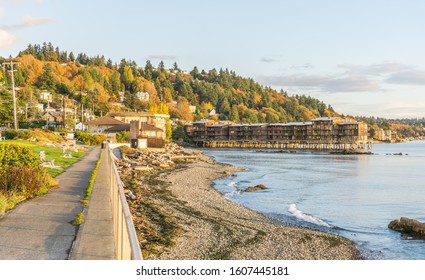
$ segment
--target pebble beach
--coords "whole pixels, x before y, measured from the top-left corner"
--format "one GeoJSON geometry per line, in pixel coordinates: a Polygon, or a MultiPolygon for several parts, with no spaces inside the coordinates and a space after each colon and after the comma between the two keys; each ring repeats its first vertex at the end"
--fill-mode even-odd
{"type": "Polygon", "coordinates": [[[252,260],[352,260],[359,259],[359,254],[354,243],[344,238],[330,234],[283,224],[264,215],[227,200],[224,196],[213,188],[212,181],[241,170],[235,167],[218,163],[199,152],[196,160],[185,164],[171,171],[159,173],[158,179],[167,183],[167,190],[173,195],[173,203],[162,202],[161,205],[181,227],[181,231],[175,238],[174,246],[166,248],[159,253],[145,255],[145,259],[160,260],[207,260],[211,259],[252,260]]]}

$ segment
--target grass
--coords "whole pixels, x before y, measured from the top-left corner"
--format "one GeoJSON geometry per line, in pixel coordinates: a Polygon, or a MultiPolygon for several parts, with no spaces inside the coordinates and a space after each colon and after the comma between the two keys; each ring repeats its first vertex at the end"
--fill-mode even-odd
{"type": "Polygon", "coordinates": [[[95,167],[93,171],[88,185],[86,189],[84,198],[81,201],[83,207],[82,211],[78,214],[76,216],[72,222],[70,222],[74,225],[80,225],[83,223],[84,219],[84,214],[85,208],[86,208],[90,197],[92,193],[93,185],[94,187],[94,182],[96,178],[101,160],[102,153],[96,163],[95,167]]]}
{"type": "Polygon", "coordinates": [[[84,215],[82,211],[81,213],[77,214],[73,221],[72,222],[73,225],[80,225],[82,224],[84,220],[84,215]]]}
{"type": "MultiPolygon", "coordinates": [[[[32,142],[24,140],[6,140],[0,142],[0,145],[5,144],[13,144],[26,147],[30,149],[37,155],[42,151],[45,151],[47,161],[48,160],[54,160],[55,166],[59,166],[65,169],[67,168],[76,162],[87,153],[83,151],[75,152],[71,152],[73,158],[66,158],[62,157],[63,153],[62,149],[60,148],[41,146],[36,142],[32,142]]],[[[46,168],[48,172],[53,178],[64,172],[65,170],[61,170],[49,168],[46,168]]]]}

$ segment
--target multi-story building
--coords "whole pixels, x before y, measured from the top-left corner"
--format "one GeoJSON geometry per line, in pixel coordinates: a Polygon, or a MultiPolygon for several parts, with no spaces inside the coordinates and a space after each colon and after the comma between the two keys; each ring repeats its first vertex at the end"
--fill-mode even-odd
{"type": "Polygon", "coordinates": [[[222,142],[227,142],[229,146],[233,147],[235,143],[265,143],[269,146],[275,144],[292,144],[301,145],[304,147],[323,147],[323,145],[339,149],[346,149],[348,145],[358,145],[362,147],[369,145],[367,123],[359,122],[352,118],[333,117],[329,118],[317,118],[309,122],[300,122],[263,124],[237,124],[219,123],[209,120],[203,120],[186,126],[186,131],[195,143],[204,146],[212,142],[221,142],[220,146],[222,146],[222,142]]]}

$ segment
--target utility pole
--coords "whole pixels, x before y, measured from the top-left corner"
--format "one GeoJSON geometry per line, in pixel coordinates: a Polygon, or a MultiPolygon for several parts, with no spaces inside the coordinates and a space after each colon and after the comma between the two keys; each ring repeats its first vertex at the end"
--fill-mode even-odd
{"type": "Polygon", "coordinates": [[[14,78],[14,72],[18,71],[16,70],[14,70],[14,65],[18,65],[21,63],[17,62],[14,62],[12,58],[11,58],[6,62],[4,62],[4,64],[10,66],[10,70],[7,71],[11,73],[12,85],[12,89],[13,103],[13,107],[14,125],[14,129],[17,130],[18,128],[17,114],[16,101],[16,96],[14,78]]]}

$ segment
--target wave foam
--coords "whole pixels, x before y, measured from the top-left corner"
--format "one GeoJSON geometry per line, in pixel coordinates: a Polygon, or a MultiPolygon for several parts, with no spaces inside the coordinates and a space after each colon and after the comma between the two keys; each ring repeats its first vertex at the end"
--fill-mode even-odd
{"type": "Polygon", "coordinates": [[[301,220],[311,223],[321,226],[332,228],[333,227],[322,220],[316,217],[304,213],[298,209],[297,208],[296,204],[290,204],[288,210],[292,215],[301,220]]]}
{"type": "Polygon", "coordinates": [[[240,191],[238,190],[237,190],[224,194],[224,196],[225,198],[230,200],[235,197],[235,196],[240,195],[240,191]]]}
{"type": "Polygon", "coordinates": [[[233,181],[228,184],[227,185],[227,186],[232,187],[236,187],[238,183],[238,182],[233,181]]]}

